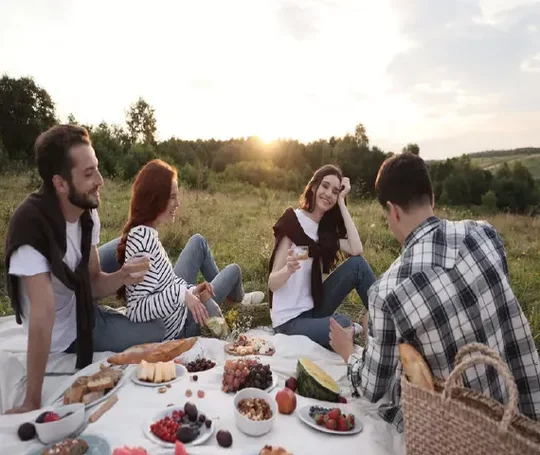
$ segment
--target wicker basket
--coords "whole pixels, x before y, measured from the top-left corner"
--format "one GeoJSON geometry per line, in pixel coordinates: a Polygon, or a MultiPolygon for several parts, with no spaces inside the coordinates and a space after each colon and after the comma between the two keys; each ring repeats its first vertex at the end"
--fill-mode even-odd
{"type": "Polygon", "coordinates": [[[521,415],[518,410],[518,391],[513,378],[508,368],[497,353],[486,346],[478,343],[474,343],[461,348],[456,357],[456,366],[445,382],[436,380],[435,391],[423,389],[408,381],[403,374],[401,383],[402,389],[402,400],[405,422],[405,440],[407,455],[519,455],[540,454],[540,423],[521,415]],[[505,380],[509,398],[506,406],[495,400],[470,389],[462,387],[462,375],[466,369],[479,364],[494,366],[505,380]]]}

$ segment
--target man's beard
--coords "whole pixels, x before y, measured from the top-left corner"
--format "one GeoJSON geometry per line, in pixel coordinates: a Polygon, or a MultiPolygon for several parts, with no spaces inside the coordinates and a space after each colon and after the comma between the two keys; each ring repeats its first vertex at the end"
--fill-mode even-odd
{"type": "Polygon", "coordinates": [[[100,203],[99,196],[93,198],[88,194],[81,193],[77,191],[74,185],[70,181],[69,186],[69,190],[68,199],[70,203],[84,210],[94,209],[98,208],[100,203]]]}

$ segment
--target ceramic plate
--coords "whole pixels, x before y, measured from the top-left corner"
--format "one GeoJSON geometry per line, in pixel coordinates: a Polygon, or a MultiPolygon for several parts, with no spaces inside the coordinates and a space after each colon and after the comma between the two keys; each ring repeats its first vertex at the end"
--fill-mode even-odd
{"type": "Polygon", "coordinates": [[[348,431],[339,431],[327,429],[326,427],[318,425],[316,423],[309,414],[312,405],[308,405],[300,409],[297,413],[298,417],[302,422],[316,430],[321,432],[343,436],[357,434],[363,430],[363,426],[355,414],[355,424],[354,428],[348,431]]]}
{"type": "MultiPolygon", "coordinates": [[[[161,446],[162,447],[170,448],[174,449],[174,444],[163,441],[154,435],[150,430],[151,425],[167,416],[172,416],[173,411],[178,410],[184,411],[184,406],[171,406],[157,413],[149,420],[143,422],[142,427],[143,434],[152,442],[161,446]]],[[[210,428],[206,428],[204,424],[200,427],[200,432],[198,437],[190,443],[183,444],[188,447],[199,445],[207,441],[213,434],[215,426],[213,419],[210,428]]],[[[202,409],[197,406],[199,413],[204,413],[205,415],[209,415],[202,409]]]]}
{"type": "MultiPolygon", "coordinates": [[[[75,438],[84,440],[89,444],[89,450],[84,455],[111,455],[112,451],[108,442],[104,439],[100,437],[91,435],[86,435],[75,438]]],[[[27,455],[41,455],[44,450],[53,446],[55,444],[50,444],[46,446],[34,451],[28,453],[27,455]]]]}
{"type": "Polygon", "coordinates": [[[148,387],[161,387],[166,386],[169,384],[173,384],[181,379],[187,374],[187,370],[184,366],[179,364],[175,364],[176,370],[176,378],[170,381],[159,383],[153,383],[145,381],[139,380],[137,377],[137,370],[135,369],[131,375],[131,379],[135,384],[148,387]]]}

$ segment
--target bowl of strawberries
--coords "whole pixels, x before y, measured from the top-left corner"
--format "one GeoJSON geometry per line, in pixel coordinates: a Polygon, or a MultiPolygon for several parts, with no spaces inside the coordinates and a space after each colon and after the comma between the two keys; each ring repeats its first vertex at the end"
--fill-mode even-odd
{"type": "Polygon", "coordinates": [[[49,411],[46,411],[39,415],[35,423],[35,430],[39,439],[42,443],[47,444],[61,440],[67,437],[79,429],[84,424],[85,410],[85,405],[82,403],[74,403],[76,404],[67,405],[55,408],[49,411]]]}

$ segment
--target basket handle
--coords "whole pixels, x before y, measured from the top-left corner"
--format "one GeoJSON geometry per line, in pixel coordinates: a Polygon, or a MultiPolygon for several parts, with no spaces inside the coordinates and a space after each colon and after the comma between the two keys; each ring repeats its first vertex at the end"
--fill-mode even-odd
{"type": "Polygon", "coordinates": [[[503,375],[508,392],[509,398],[499,425],[499,430],[507,431],[509,425],[512,420],[518,413],[518,390],[512,375],[506,364],[499,358],[493,358],[487,355],[477,354],[473,354],[471,357],[459,363],[449,375],[445,383],[442,398],[445,403],[449,402],[451,398],[452,390],[457,386],[461,379],[461,376],[469,367],[482,364],[491,366],[495,368],[499,374],[503,375]]]}
{"type": "Polygon", "coordinates": [[[495,350],[484,344],[476,342],[470,343],[460,348],[457,353],[454,361],[455,367],[462,362],[465,357],[470,354],[479,353],[492,358],[496,360],[502,360],[499,354],[495,350]]]}

